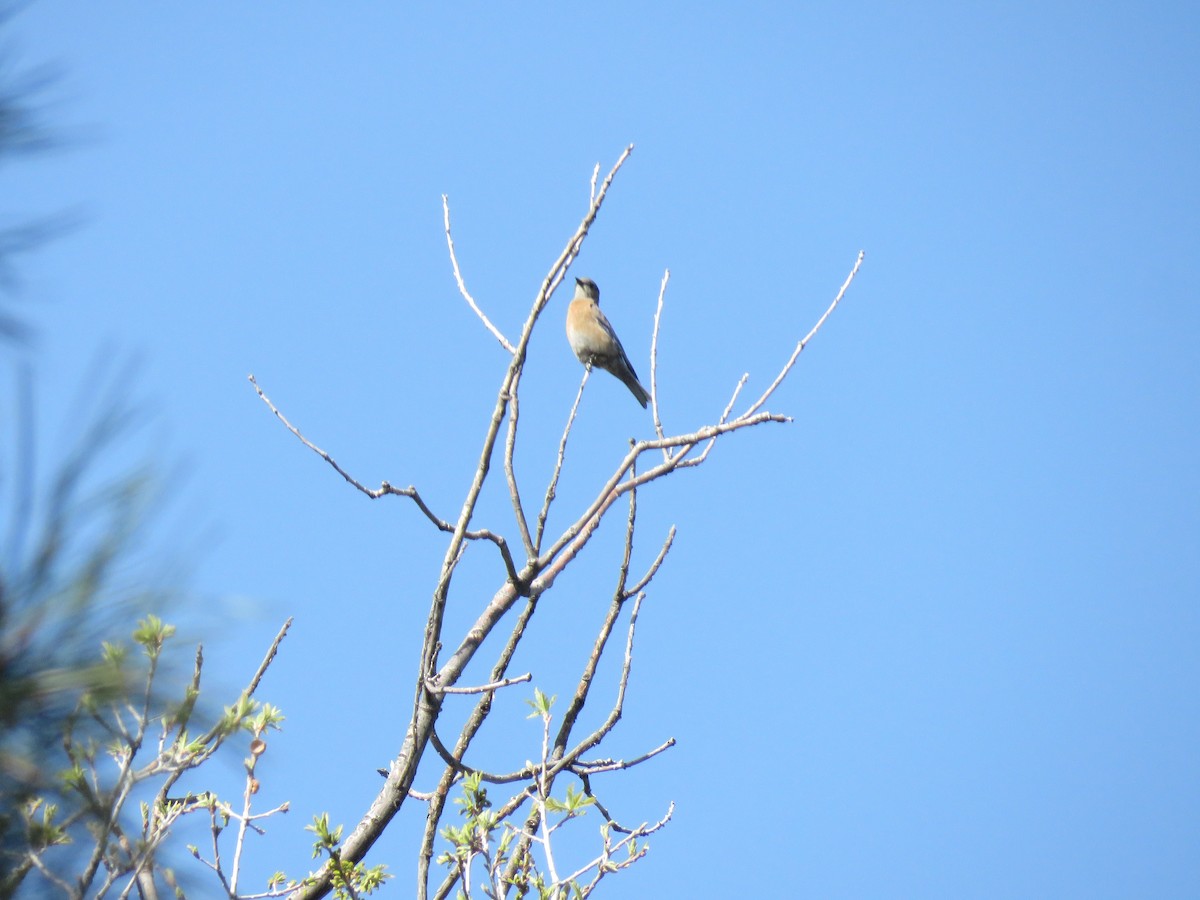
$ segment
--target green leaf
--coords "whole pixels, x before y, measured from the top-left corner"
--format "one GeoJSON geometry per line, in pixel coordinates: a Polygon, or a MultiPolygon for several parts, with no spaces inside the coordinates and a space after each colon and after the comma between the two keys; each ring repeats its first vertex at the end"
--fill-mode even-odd
{"type": "Polygon", "coordinates": [[[535,687],[534,692],[534,700],[525,702],[534,710],[527,718],[548,717],[551,709],[556,699],[556,695],[546,696],[540,689],[535,687]]]}

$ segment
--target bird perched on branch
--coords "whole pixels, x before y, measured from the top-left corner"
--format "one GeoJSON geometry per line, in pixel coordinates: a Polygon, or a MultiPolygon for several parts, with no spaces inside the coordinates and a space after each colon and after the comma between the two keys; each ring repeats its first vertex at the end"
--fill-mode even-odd
{"type": "Polygon", "coordinates": [[[575,294],[568,307],[566,323],[567,336],[571,347],[577,358],[587,367],[595,366],[611,373],[625,384],[644,409],[647,405],[650,395],[641,384],[613,328],[599,307],[599,289],[593,280],[577,277],[575,294]]]}

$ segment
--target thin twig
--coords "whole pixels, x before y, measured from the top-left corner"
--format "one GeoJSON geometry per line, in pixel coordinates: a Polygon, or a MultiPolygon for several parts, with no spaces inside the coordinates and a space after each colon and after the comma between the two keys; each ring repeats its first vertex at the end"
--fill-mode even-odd
{"type": "Polygon", "coordinates": [[[538,792],[536,800],[543,833],[542,843],[550,876],[552,883],[557,883],[558,879],[555,860],[553,855],[550,837],[551,833],[546,806],[549,799],[552,781],[548,779],[547,772],[549,757],[549,735],[551,718],[548,711],[543,713],[543,733],[541,759],[541,764],[538,771],[538,792]]]}
{"type": "Polygon", "coordinates": [[[674,803],[672,802],[663,818],[652,826],[645,823],[634,830],[622,829],[612,829],[624,831],[627,836],[609,847],[607,839],[604,853],[569,876],[566,882],[570,883],[592,868],[596,868],[596,876],[582,891],[582,896],[588,897],[601,879],[610,872],[625,868],[645,855],[647,848],[644,844],[636,854],[632,854],[619,861],[612,860],[612,855],[627,846],[633,840],[656,833],[668,824],[674,814],[674,803]]]}
{"type": "Polygon", "coordinates": [[[565,768],[568,760],[575,761],[585,752],[598,744],[611,730],[621,718],[632,665],[633,648],[636,626],[644,594],[640,593],[635,596],[630,617],[624,656],[618,684],[617,695],[609,715],[601,726],[564,756],[559,768],[565,768]]]}
{"type": "Polygon", "coordinates": [[[864,251],[860,251],[849,274],[832,302],[809,332],[797,345],[792,354],[775,379],[759,399],[746,410],[738,419],[743,419],[754,414],[757,410],[761,408],[782,382],[798,358],[809,342],[817,333],[839,304],[844,296],[857,273],[864,259],[864,251]]]}
{"type": "Polygon", "coordinates": [[[516,349],[492,323],[479,307],[467,289],[460,270],[451,233],[450,217],[448,205],[448,196],[443,193],[442,198],[444,218],[444,229],[454,274],[460,293],[485,326],[507,351],[511,354],[516,354],[516,349]]]}
{"type": "MultiPolygon", "coordinates": [[[[656,435],[660,438],[665,437],[661,421],[658,397],[657,374],[657,353],[661,314],[663,309],[665,292],[670,276],[670,270],[666,269],[663,276],[657,302],[652,334],[650,374],[651,386],[651,400],[654,424],[656,435]]],[[[664,457],[668,452],[664,450],[664,457]]]]}
{"type": "Polygon", "coordinates": [[[61,889],[64,895],[68,897],[81,896],[72,886],[56,875],[48,868],[37,854],[30,852],[27,858],[33,867],[37,868],[42,875],[53,884],[61,889]]]}
{"type": "MultiPolygon", "coordinates": [[[[415,487],[399,488],[384,480],[378,489],[368,488],[342,468],[330,454],[306,438],[282,413],[273,403],[258,384],[252,373],[248,378],[258,395],[282,424],[307,447],[323,459],[352,486],[371,499],[389,495],[410,498],[431,523],[441,531],[453,534],[455,526],[437,516],[427,505],[415,487]]],[[[505,539],[487,529],[464,532],[463,537],[470,540],[488,540],[498,548],[511,581],[517,582],[517,571],[505,539]]]]}
{"type": "Polygon", "coordinates": [[[724,424],[728,419],[729,415],[738,396],[748,380],[749,374],[743,373],[736,386],[727,405],[723,411],[719,419],[719,424],[724,424]]]}
{"type": "MultiPolygon", "coordinates": [[[[741,391],[748,379],[748,373],[743,373],[736,386],[729,401],[718,420],[718,424],[723,424],[727,421],[731,411],[741,391]]],[[[716,436],[708,441],[703,450],[698,456],[680,462],[680,468],[700,465],[705,461],[716,442],[716,436]]]]}
{"type": "Polygon", "coordinates": [[[399,489],[384,481],[378,489],[368,488],[342,468],[330,454],[306,438],[282,413],[267,396],[256,380],[255,375],[249,374],[248,379],[255,389],[258,395],[285,427],[307,447],[323,459],[350,484],[372,500],[387,495],[409,496],[414,499],[425,514],[436,524],[443,522],[434,515],[419,497],[415,488],[399,489]]]}
{"type": "Polygon", "coordinates": [[[483,781],[500,784],[521,780],[529,777],[529,771],[525,770],[517,775],[498,775],[475,768],[463,762],[460,755],[453,754],[440,738],[435,727],[431,732],[430,739],[430,744],[446,764],[448,768],[452,768],[457,774],[468,775],[479,775],[483,781]]]}
{"type": "Polygon", "coordinates": [[[590,376],[591,366],[585,366],[583,375],[578,390],[559,443],[556,462],[551,480],[546,490],[542,507],[537,520],[536,537],[534,542],[535,553],[540,551],[545,524],[551,505],[556,496],[556,488],[564,462],[566,448],[570,432],[574,423],[585,387],[590,376]]]}
{"type": "Polygon", "coordinates": [[[597,760],[589,762],[580,760],[569,767],[573,773],[582,776],[627,769],[633,767],[654,757],[675,746],[676,742],[675,738],[670,738],[664,743],[642,755],[629,760],[597,760]]]}
{"type": "Polygon", "coordinates": [[[531,672],[519,676],[508,678],[482,685],[465,687],[453,687],[429,686],[429,690],[434,693],[447,694],[475,694],[495,691],[502,688],[520,683],[531,681],[531,672]]]}
{"type": "Polygon", "coordinates": [[[510,395],[508,429],[505,442],[504,469],[514,514],[526,553],[526,559],[536,558],[537,552],[529,532],[528,523],[523,508],[516,476],[514,462],[517,430],[519,419],[519,385],[521,373],[519,369],[512,378],[509,390],[510,395]]]}
{"type": "Polygon", "coordinates": [[[251,697],[255,692],[262,678],[275,657],[282,642],[289,630],[294,618],[289,616],[273,640],[258,668],[243,692],[244,696],[251,697]]]}
{"type": "Polygon", "coordinates": [[[377,490],[369,489],[344,470],[328,453],[307,439],[279,410],[266,395],[258,384],[254,375],[250,374],[248,379],[254,387],[258,395],[270,409],[275,416],[307,447],[316,453],[330,465],[349,483],[361,492],[374,499],[388,493],[400,493],[386,485],[377,490]]]}
{"type": "Polygon", "coordinates": [[[626,591],[626,596],[634,595],[641,592],[655,576],[660,568],[673,544],[677,529],[672,524],[662,547],[644,576],[631,588],[626,591]]]}
{"type": "MultiPolygon", "coordinates": [[[[760,412],[752,416],[717,425],[705,426],[689,434],[637,442],[620,462],[609,479],[600,489],[594,501],[537,560],[538,575],[529,586],[532,594],[537,595],[549,589],[558,575],[590,539],[608,508],[627,491],[661,477],[687,463],[680,460],[693,446],[716,436],[769,422],[783,423],[791,421],[788,417],[768,412],[760,412]],[[640,454],[666,447],[681,447],[681,452],[638,475],[625,479],[626,475],[640,454]]],[[[501,614],[503,610],[491,604],[477,624],[478,629],[485,618],[501,614]]],[[[492,602],[512,602],[498,597],[492,602]]],[[[466,649],[466,641],[460,650],[466,649]]]]}

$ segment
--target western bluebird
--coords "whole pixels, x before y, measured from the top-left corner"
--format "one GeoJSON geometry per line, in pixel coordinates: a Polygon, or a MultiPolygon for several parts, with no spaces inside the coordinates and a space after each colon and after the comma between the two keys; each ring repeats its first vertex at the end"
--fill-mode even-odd
{"type": "Polygon", "coordinates": [[[566,332],[572,351],[585,366],[595,366],[611,373],[625,384],[644,409],[651,396],[641,384],[613,328],[599,307],[599,289],[593,280],[577,277],[575,294],[567,309],[566,332]]]}

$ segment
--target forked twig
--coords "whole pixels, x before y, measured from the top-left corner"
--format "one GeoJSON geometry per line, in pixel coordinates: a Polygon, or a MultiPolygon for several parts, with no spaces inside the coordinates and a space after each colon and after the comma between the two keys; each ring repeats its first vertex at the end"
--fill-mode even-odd
{"type": "MultiPolygon", "coordinates": [[[[431,523],[443,532],[454,533],[455,526],[437,516],[424,501],[415,487],[398,488],[384,480],[378,489],[369,489],[343,469],[330,454],[309,440],[282,413],[273,403],[256,381],[252,373],[248,378],[258,395],[282,424],[307,447],[323,459],[352,486],[371,499],[377,499],[387,495],[407,497],[412,500],[431,523]]],[[[464,532],[464,537],[470,540],[486,540],[494,544],[500,553],[511,582],[519,585],[519,577],[505,538],[485,529],[464,532]]]]}
{"type": "MultiPolygon", "coordinates": [[[[725,424],[737,399],[748,380],[748,373],[744,373],[736,384],[730,399],[718,420],[718,424],[725,424]]],[[[702,464],[709,454],[716,442],[716,437],[709,439],[703,450],[698,456],[682,460],[679,464],[680,468],[695,466],[702,464]]]]}

